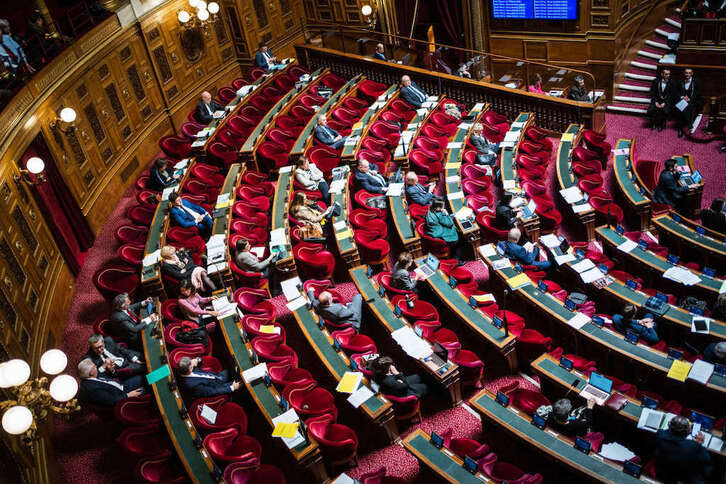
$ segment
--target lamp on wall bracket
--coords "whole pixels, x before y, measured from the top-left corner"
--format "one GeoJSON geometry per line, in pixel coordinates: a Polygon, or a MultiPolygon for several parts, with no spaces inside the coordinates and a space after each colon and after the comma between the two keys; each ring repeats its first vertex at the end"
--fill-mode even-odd
{"type": "Polygon", "coordinates": [[[372,0],[366,3],[361,6],[361,13],[363,22],[366,23],[368,28],[372,30],[376,28],[378,6],[376,0],[372,0]]]}
{"type": "Polygon", "coordinates": [[[189,0],[189,6],[192,10],[191,11],[183,10],[178,11],[177,15],[177,19],[182,26],[186,29],[195,29],[201,27],[205,27],[208,23],[216,21],[216,18],[220,10],[219,4],[216,2],[207,2],[203,0],[189,0]]]}
{"type": "Polygon", "coordinates": [[[51,413],[66,416],[81,409],[75,397],[78,390],[78,382],[72,376],[62,373],[67,364],[67,356],[60,349],[50,349],[41,356],[40,365],[42,371],[53,378],[50,382],[47,376],[30,379],[31,370],[29,364],[21,359],[12,359],[0,364],[0,388],[6,389],[11,398],[0,402],[1,421],[2,427],[8,434],[20,436],[23,443],[29,446],[36,440],[37,422],[46,420],[51,413]]]}
{"type": "Polygon", "coordinates": [[[50,126],[51,130],[59,130],[64,133],[68,133],[76,128],[73,124],[76,118],[76,114],[75,110],[69,107],[64,107],[66,108],[62,108],[56,117],[55,120],[51,121],[50,126]]]}
{"type": "Polygon", "coordinates": [[[29,185],[34,186],[43,183],[47,180],[44,173],[45,165],[43,160],[38,157],[30,157],[26,163],[26,167],[19,170],[19,174],[14,174],[14,180],[19,187],[21,181],[29,185]]]}

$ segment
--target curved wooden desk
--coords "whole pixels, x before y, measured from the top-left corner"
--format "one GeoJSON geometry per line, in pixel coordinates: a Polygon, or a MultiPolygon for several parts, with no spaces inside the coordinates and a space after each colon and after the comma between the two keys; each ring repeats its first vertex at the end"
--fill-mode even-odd
{"type": "Polygon", "coordinates": [[[355,156],[360,149],[361,142],[367,132],[368,128],[377,118],[377,113],[383,112],[385,108],[395,95],[397,98],[398,85],[391,85],[366,111],[360,119],[353,125],[350,136],[353,137],[359,136],[357,143],[344,145],[341,154],[341,158],[344,163],[353,163],[355,156]]]}
{"type": "MultiPolygon", "coordinates": [[[[579,144],[582,131],[582,126],[572,123],[562,135],[558,149],[556,163],[557,163],[556,170],[560,190],[573,189],[577,186],[577,179],[573,173],[571,163],[571,154],[573,147],[579,144]]],[[[592,206],[583,199],[577,202],[569,203],[563,197],[564,203],[568,204],[574,215],[578,219],[585,229],[586,235],[586,240],[590,241],[594,239],[595,212],[592,206]]]]}
{"type": "Polygon", "coordinates": [[[647,191],[633,166],[635,147],[635,140],[625,139],[619,139],[615,146],[614,150],[628,150],[628,152],[623,154],[617,154],[613,153],[613,169],[619,189],[631,209],[628,213],[636,213],[639,218],[639,223],[640,231],[648,231],[650,222],[652,205],[647,191]]]}
{"type": "Polygon", "coordinates": [[[336,202],[340,203],[341,211],[340,215],[334,216],[331,222],[333,225],[333,233],[339,254],[346,264],[347,267],[353,267],[360,264],[360,257],[357,246],[354,240],[354,231],[352,226],[349,222],[350,210],[350,183],[351,173],[349,172],[344,180],[345,183],[340,193],[335,193],[331,192],[331,203],[336,202]]]}
{"type": "Polygon", "coordinates": [[[681,256],[685,255],[687,260],[693,260],[694,256],[705,265],[714,268],[720,273],[726,272],[726,242],[722,239],[715,239],[706,234],[700,234],[694,229],[685,224],[680,223],[680,217],[671,213],[652,218],[652,222],[659,235],[660,243],[669,247],[681,256]],[[675,220],[674,216],[679,218],[679,222],[675,220]]]}
{"type": "Polygon", "coordinates": [[[280,169],[276,185],[272,208],[271,226],[270,228],[271,232],[278,230],[284,231],[286,242],[285,249],[286,253],[285,257],[280,258],[275,264],[278,269],[288,274],[287,278],[296,276],[296,266],[292,251],[292,245],[289,231],[290,227],[288,213],[292,192],[293,166],[288,166],[280,169]]]}

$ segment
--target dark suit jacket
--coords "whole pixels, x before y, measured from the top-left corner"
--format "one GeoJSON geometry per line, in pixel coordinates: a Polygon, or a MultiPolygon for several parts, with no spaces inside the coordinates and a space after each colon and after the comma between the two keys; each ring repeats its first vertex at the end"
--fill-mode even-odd
{"type": "Polygon", "coordinates": [[[177,181],[173,178],[174,170],[169,168],[163,170],[168,177],[168,179],[162,175],[161,170],[159,170],[154,166],[150,171],[148,180],[147,185],[149,189],[157,191],[163,191],[164,188],[174,185],[177,181]]]}
{"type": "Polygon", "coordinates": [[[212,397],[224,394],[229,394],[233,391],[230,386],[232,382],[228,380],[228,376],[226,370],[220,373],[206,372],[195,368],[190,376],[180,376],[177,380],[181,386],[190,392],[194,398],[212,397]],[[215,378],[206,378],[199,375],[210,375],[215,378]]]}
{"type": "Polygon", "coordinates": [[[360,316],[355,314],[348,306],[340,303],[332,303],[327,306],[322,306],[314,295],[313,289],[309,289],[307,294],[315,311],[325,319],[336,324],[357,322],[360,316]]]}
{"type": "Polygon", "coordinates": [[[590,98],[586,87],[572,86],[569,91],[568,98],[572,100],[586,102],[592,102],[592,99],[590,98]]]}
{"type": "Polygon", "coordinates": [[[375,52],[373,56],[373,58],[380,60],[387,61],[387,60],[384,54],[377,52],[375,52]]]}
{"type": "MultiPolygon", "coordinates": [[[[726,360],[719,359],[715,352],[715,347],[719,343],[715,342],[710,344],[704,349],[703,353],[703,357],[704,361],[715,364],[726,364],[726,360]]],[[[724,316],[715,304],[711,316],[711,317],[720,319],[724,316]]]]}
{"type": "Polygon", "coordinates": [[[179,258],[185,265],[183,269],[175,265],[167,263],[163,261],[161,263],[161,268],[162,272],[177,281],[180,281],[191,276],[192,272],[196,265],[186,251],[184,251],[178,255],[179,258]]]}
{"type": "Polygon", "coordinates": [[[504,203],[498,202],[495,211],[495,219],[494,223],[497,229],[506,230],[513,228],[517,217],[513,209],[504,203]]]}
{"type": "Polygon", "coordinates": [[[411,82],[411,85],[407,87],[408,86],[401,87],[400,92],[400,97],[410,104],[417,108],[421,108],[422,104],[425,100],[427,96],[424,90],[422,89],[413,82],[411,82]],[[418,93],[415,92],[413,88],[418,89],[418,93]]]}
{"type": "Polygon", "coordinates": [[[655,452],[656,477],[666,484],[674,484],[678,482],[683,482],[688,484],[705,483],[711,470],[709,452],[700,444],[692,440],[687,440],[674,435],[668,430],[658,430],[655,452]]]}
{"type": "MultiPolygon", "coordinates": [[[[266,57],[262,52],[258,51],[255,56],[255,65],[266,70],[269,70],[271,66],[270,65],[266,57]]],[[[270,50],[268,49],[267,53],[272,57],[274,57],[274,56],[270,50]]]]}
{"type": "Polygon", "coordinates": [[[498,152],[498,145],[494,143],[489,143],[485,137],[472,134],[469,139],[469,143],[481,154],[485,154],[491,151],[498,152]]]}
{"type": "MultiPolygon", "coordinates": [[[[124,364],[120,368],[126,368],[134,357],[135,357],[141,360],[141,356],[139,352],[127,349],[119,345],[110,337],[105,337],[104,340],[105,349],[116,356],[124,358],[124,364]]],[[[96,353],[90,349],[89,349],[83,357],[91,359],[98,369],[104,365],[104,359],[96,353]]],[[[107,375],[105,371],[103,375],[107,375]]]]}
{"type": "Polygon", "coordinates": [[[418,398],[420,398],[424,396],[426,392],[426,386],[421,383],[414,383],[408,376],[401,374],[396,375],[386,375],[379,383],[381,393],[401,398],[414,395],[418,398]]]}
{"type": "Polygon", "coordinates": [[[213,119],[213,112],[224,109],[224,106],[221,105],[212,100],[209,106],[211,111],[211,115],[207,109],[204,102],[200,99],[197,104],[194,116],[199,123],[206,125],[210,123],[213,119]]]}
{"type": "Polygon", "coordinates": [[[326,145],[330,145],[334,143],[334,139],[340,134],[335,130],[327,126],[315,125],[315,136],[317,140],[326,145]]]}
{"type": "Polygon", "coordinates": [[[562,424],[551,418],[548,423],[553,429],[561,433],[570,437],[579,436],[581,437],[587,434],[592,426],[592,410],[585,408],[580,415],[579,418],[575,418],[567,421],[566,423],[562,424]]]}
{"type": "Polygon", "coordinates": [[[701,211],[701,215],[702,225],[707,228],[717,231],[723,234],[726,234],[726,215],[723,211],[717,212],[710,209],[705,209],[701,211]]]}
{"type": "Polygon", "coordinates": [[[678,89],[675,83],[671,78],[666,83],[665,89],[660,89],[660,78],[657,77],[652,81],[650,91],[651,101],[651,105],[657,102],[661,103],[665,102],[668,105],[672,105],[676,96],[677,98],[678,89]]]}
{"type": "Polygon", "coordinates": [[[138,376],[134,376],[121,382],[123,390],[119,389],[115,386],[101,381],[87,379],[81,380],[79,390],[79,396],[81,400],[89,403],[106,406],[113,406],[121,400],[127,397],[129,392],[142,387],[144,382],[144,377],[138,376]]]}
{"type": "Polygon", "coordinates": [[[385,193],[387,189],[387,183],[384,177],[380,176],[383,180],[383,185],[379,179],[379,178],[372,175],[371,172],[378,174],[377,165],[373,164],[370,164],[370,169],[368,173],[364,173],[356,170],[354,175],[355,181],[359,184],[361,188],[369,192],[379,194],[385,193]]]}
{"type": "Polygon", "coordinates": [[[678,182],[678,177],[669,171],[664,169],[660,174],[658,184],[653,194],[653,201],[657,203],[668,204],[672,206],[678,205],[689,188],[681,186],[678,182]]]}
{"type": "Polygon", "coordinates": [[[434,197],[434,195],[428,191],[428,189],[420,184],[412,185],[407,184],[405,190],[408,197],[409,202],[422,205],[427,205],[431,204],[434,197]]]}
{"type": "Polygon", "coordinates": [[[685,81],[683,80],[678,81],[677,87],[678,89],[678,101],[681,97],[686,96],[689,98],[689,105],[693,106],[697,110],[701,109],[701,105],[700,82],[694,76],[688,89],[685,88],[685,81]]]}
{"type": "MultiPolygon", "coordinates": [[[[112,323],[113,332],[126,342],[136,347],[140,345],[140,333],[145,328],[145,324],[141,322],[141,318],[136,322],[126,311],[115,311],[111,313],[109,318],[112,323]]],[[[129,310],[134,314],[138,315],[143,302],[139,302],[130,305],[129,310]]]]}

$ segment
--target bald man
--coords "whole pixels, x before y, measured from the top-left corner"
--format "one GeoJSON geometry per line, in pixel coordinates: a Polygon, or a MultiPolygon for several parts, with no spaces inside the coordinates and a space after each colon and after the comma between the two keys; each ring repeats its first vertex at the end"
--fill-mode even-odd
{"type": "Polygon", "coordinates": [[[209,124],[213,119],[213,115],[215,111],[225,110],[223,106],[215,102],[209,92],[203,91],[197,105],[194,116],[197,121],[205,125],[209,124]]]}
{"type": "Polygon", "coordinates": [[[412,81],[408,75],[403,75],[401,81],[400,96],[407,102],[412,105],[417,109],[421,108],[427,97],[425,91],[418,86],[412,81]]]}
{"type": "Polygon", "coordinates": [[[367,160],[359,160],[354,174],[354,178],[357,184],[363,189],[369,192],[377,194],[384,194],[387,190],[388,184],[385,178],[378,172],[378,168],[376,164],[371,165],[367,160]]]}
{"type": "Polygon", "coordinates": [[[508,236],[508,240],[499,242],[499,248],[504,252],[505,256],[518,262],[524,265],[530,265],[534,266],[539,270],[548,270],[551,266],[551,262],[547,260],[539,261],[539,247],[535,245],[532,251],[528,251],[522,246],[517,243],[521,237],[521,231],[516,227],[509,230],[508,236]]]}
{"type": "Polygon", "coordinates": [[[340,303],[333,302],[333,297],[331,293],[327,291],[321,292],[316,299],[314,296],[314,291],[311,287],[307,292],[308,297],[313,307],[318,314],[326,320],[337,325],[351,324],[356,331],[360,331],[362,311],[362,297],[359,293],[354,296],[351,302],[345,305],[340,303]]]}
{"type": "Polygon", "coordinates": [[[376,59],[384,61],[388,61],[385,55],[384,45],[381,43],[376,44],[376,48],[375,52],[373,56],[376,59]]]}

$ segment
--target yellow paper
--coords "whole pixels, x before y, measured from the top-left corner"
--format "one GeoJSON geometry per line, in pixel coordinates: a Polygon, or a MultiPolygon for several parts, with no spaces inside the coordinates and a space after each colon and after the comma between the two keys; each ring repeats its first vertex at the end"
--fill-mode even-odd
{"type": "Polygon", "coordinates": [[[487,302],[491,301],[495,302],[495,299],[492,294],[483,294],[481,295],[473,295],[474,300],[478,302],[487,302]]]}
{"type": "Polygon", "coordinates": [[[524,272],[510,278],[506,281],[512,289],[518,288],[528,283],[532,283],[528,276],[524,272]]]}
{"type": "Polygon", "coordinates": [[[574,139],[574,134],[572,133],[564,133],[561,137],[561,141],[564,142],[572,142],[574,139]]]}
{"type": "Polygon", "coordinates": [[[348,238],[351,238],[353,235],[351,229],[346,229],[346,230],[339,232],[336,233],[336,239],[340,240],[348,238]]]}
{"type": "Polygon", "coordinates": [[[274,334],[275,332],[275,326],[273,325],[261,325],[259,328],[261,333],[274,334]]]}
{"type": "Polygon", "coordinates": [[[350,372],[346,372],[343,376],[338,385],[336,389],[338,392],[345,393],[351,393],[355,390],[357,385],[359,381],[359,377],[357,373],[350,372]]]}
{"type": "Polygon", "coordinates": [[[450,162],[445,165],[445,169],[447,170],[452,169],[457,170],[460,168],[461,164],[461,162],[450,162]]]}
{"type": "Polygon", "coordinates": [[[296,434],[298,429],[298,422],[292,423],[282,422],[278,422],[275,427],[272,434],[273,437],[293,438],[296,434]]]}
{"type": "Polygon", "coordinates": [[[352,129],[353,131],[362,129],[362,127],[363,127],[361,122],[357,122],[353,125],[352,129]]]}
{"type": "Polygon", "coordinates": [[[217,209],[221,209],[229,207],[232,203],[232,201],[231,199],[227,201],[222,203],[217,203],[215,207],[217,209]]]}
{"type": "Polygon", "coordinates": [[[667,375],[670,378],[675,379],[682,382],[686,380],[687,375],[688,375],[691,368],[691,364],[687,362],[679,360],[674,360],[672,365],[667,375]]]}

